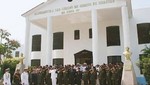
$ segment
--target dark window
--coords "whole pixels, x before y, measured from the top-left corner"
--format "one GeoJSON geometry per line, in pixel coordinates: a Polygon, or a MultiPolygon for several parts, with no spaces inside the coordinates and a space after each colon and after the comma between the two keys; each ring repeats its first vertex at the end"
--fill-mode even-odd
{"type": "Polygon", "coordinates": [[[137,28],[138,38],[138,42],[139,44],[143,44],[150,43],[150,23],[143,23],[141,24],[137,24],[137,28]]]}
{"type": "Polygon", "coordinates": [[[110,26],[106,28],[107,30],[107,46],[119,46],[120,44],[120,37],[119,26],[110,26]]]}
{"type": "Polygon", "coordinates": [[[92,28],[90,28],[89,31],[89,38],[92,38],[92,28]]]}
{"type": "Polygon", "coordinates": [[[123,62],[121,60],[121,56],[109,56],[107,57],[108,63],[108,64],[110,63],[114,64],[123,62]]]}
{"type": "Polygon", "coordinates": [[[41,35],[35,35],[33,36],[32,37],[32,51],[41,51],[41,35]]]}
{"type": "Polygon", "coordinates": [[[16,51],[15,53],[15,57],[19,57],[19,51],[16,51]]]}
{"type": "Polygon", "coordinates": [[[63,67],[63,58],[57,58],[53,59],[53,65],[62,65],[63,67]]]}
{"type": "Polygon", "coordinates": [[[80,31],[79,30],[75,30],[74,33],[74,39],[76,40],[80,39],[80,31]]]}
{"type": "Polygon", "coordinates": [[[31,66],[40,66],[40,59],[34,59],[32,60],[31,61],[31,66]]]}
{"type": "Polygon", "coordinates": [[[53,36],[53,50],[58,49],[63,49],[63,32],[56,32],[58,33],[54,33],[53,36]]]}
{"type": "Polygon", "coordinates": [[[72,0],[68,0],[68,2],[72,2],[72,0]]]}

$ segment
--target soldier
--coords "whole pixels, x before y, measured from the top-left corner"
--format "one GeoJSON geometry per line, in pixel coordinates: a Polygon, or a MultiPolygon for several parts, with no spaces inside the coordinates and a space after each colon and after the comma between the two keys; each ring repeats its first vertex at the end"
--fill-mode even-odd
{"type": "Polygon", "coordinates": [[[79,85],[81,85],[82,75],[82,71],[80,71],[80,68],[78,68],[75,75],[76,84],[79,85]]]}
{"type": "Polygon", "coordinates": [[[69,80],[68,75],[68,69],[64,68],[63,71],[63,77],[64,85],[68,85],[68,78],[69,80]]]}
{"type": "Polygon", "coordinates": [[[32,85],[37,85],[37,73],[35,68],[34,68],[31,74],[31,81],[32,85]]]}
{"type": "Polygon", "coordinates": [[[97,73],[94,69],[91,69],[90,72],[90,80],[91,84],[89,85],[96,85],[97,73]]]}
{"type": "Polygon", "coordinates": [[[22,85],[29,85],[29,75],[27,71],[29,69],[25,68],[24,67],[24,71],[25,72],[21,73],[21,81],[22,85]]]}
{"type": "Polygon", "coordinates": [[[114,71],[116,71],[114,67],[112,67],[111,72],[112,73],[111,80],[111,85],[116,85],[116,72],[114,71]]]}
{"type": "Polygon", "coordinates": [[[5,69],[5,72],[3,76],[3,84],[6,85],[11,85],[11,76],[9,72],[9,68],[5,69]]]}
{"type": "Polygon", "coordinates": [[[84,85],[88,85],[89,75],[88,69],[86,68],[82,75],[82,79],[84,83],[84,85]]]}
{"type": "Polygon", "coordinates": [[[51,67],[53,68],[49,70],[51,71],[49,71],[51,74],[52,85],[56,85],[56,80],[57,82],[56,77],[57,79],[56,68],[55,67],[51,67]]]}
{"type": "Polygon", "coordinates": [[[69,77],[69,81],[71,85],[74,85],[75,81],[74,83],[75,79],[75,71],[76,73],[75,68],[74,70],[72,65],[69,70],[69,75],[68,73],[69,77]]]}
{"type": "Polygon", "coordinates": [[[20,71],[21,70],[17,69],[13,76],[13,79],[14,85],[21,85],[21,76],[20,71]]]}
{"type": "Polygon", "coordinates": [[[52,85],[51,76],[50,72],[49,74],[49,69],[46,69],[46,73],[45,78],[46,85],[52,85]]]}
{"type": "Polygon", "coordinates": [[[107,67],[106,70],[106,85],[111,85],[111,71],[109,67],[107,67]]]}
{"type": "Polygon", "coordinates": [[[99,73],[99,81],[100,85],[106,85],[106,72],[105,67],[107,66],[103,65],[102,65],[100,70],[99,73]]]}
{"type": "Polygon", "coordinates": [[[62,79],[63,77],[63,73],[62,68],[59,68],[57,72],[57,75],[58,85],[62,85],[63,81],[62,79]]]}
{"type": "Polygon", "coordinates": [[[40,68],[38,68],[37,71],[37,85],[43,85],[42,82],[42,72],[40,68]]]}

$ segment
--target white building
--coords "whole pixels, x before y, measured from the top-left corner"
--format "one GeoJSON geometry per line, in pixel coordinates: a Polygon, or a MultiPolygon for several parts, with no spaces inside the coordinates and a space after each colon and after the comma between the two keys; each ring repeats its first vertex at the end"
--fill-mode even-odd
{"type": "Polygon", "coordinates": [[[26,30],[25,53],[25,57],[26,65],[33,65],[35,64],[40,65],[65,64],[88,63],[88,64],[93,63],[94,65],[99,64],[108,63],[112,63],[124,61],[123,50],[124,52],[125,47],[129,47],[132,52],[132,60],[136,70],[136,74],[139,75],[138,69],[135,64],[138,60],[142,50],[145,46],[150,44],[150,8],[144,9],[132,10],[131,0],[49,0],[46,2],[44,2],[32,9],[22,15],[26,18],[26,30]]]}

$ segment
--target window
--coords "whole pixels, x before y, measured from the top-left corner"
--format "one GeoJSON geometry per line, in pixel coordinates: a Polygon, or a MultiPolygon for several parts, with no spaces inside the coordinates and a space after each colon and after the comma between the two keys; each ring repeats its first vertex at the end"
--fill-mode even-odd
{"type": "Polygon", "coordinates": [[[119,46],[120,44],[120,37],[119,26],[110,26],[106,28],[107,32],[107,46],[119,46]]]}
{"type": "Polygon", "coordinates": [[[58,49],[63,49],[63,35],[64,37],[63,32],[56,32],[58,33],[54,33],[53,36],[53,50],[58,49]]]}
{"type": "Polygon", "coordinates": [[[139,44],[143,44],[150,43],[150,23],[143,23],[141,24],[137,24],[137,30],[138,38],[138,42],[139,44]]]}
{"type": "Polygon", "coordinates": [[[40,61],[41,63],[40,59],[34,59],[32,60],[31,61],[31,66],[40,66],[40,61]]]}
{"type": "Polygon", "coordinates": [[[110,63],[114,64],[123,62],[121,60],[121,56],[115,55],[117,56],[109,56],[107,57],[108,63],[108,64],[110,63]]]}
{"type": "Polygon", "coordinates": [[[75,30],[74,33],[74,38],[75,40],[79,40],[80,38],[80,31],[79,30],[75,30]]]}
{"type": "Polygon", "coordinates": [[[15,57],[19,57],[19,51],[16,51],[15,53],[15,57]]]}
{"type": "Polygon", "coordinates": [[[89,31],[89,38],[92,38],[92,28],[90,28],[89,31]]]}
{"type": "Polygon", "coordinates": [[[58,65],[59,67],[59,65],[63,66],[64,61],[63,63],[64,59],[62,58],[57,58],[53,59],[53,65],[58,65]]]}
{"type": "Polygon", "coordinates": [[[41,35],[33,35],[32,38],[32,51],[41,51],[41,35]]]}

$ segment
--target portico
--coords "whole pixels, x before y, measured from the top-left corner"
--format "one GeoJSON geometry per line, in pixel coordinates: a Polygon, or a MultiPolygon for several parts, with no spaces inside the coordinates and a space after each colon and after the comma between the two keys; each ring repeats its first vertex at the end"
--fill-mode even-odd
{"type": "MultiPolygon", "coordinates": [[[[107,63],[107,56],[118,55],[122,56],[122,53],[125,47],[130,47],[130,37],[129,18],[132,17],[131,6],[130,0],[88,0],[84,1],[84,0],[80,1],[76,0],[71,2],[58,0],[54,1],[55,0],[50,0],[48,1],[43,3],[22,15],[27,18],[26,19],[26,41],[25,56],[29,56],[26,59],[26,65],[31,65],[31,60],[38,59],[40,60],[41,65],[50,65],[54,64],[52,59],[63,59],[63,63],[66,64],[73,64],[75,63],[74,54],[84,49],[91,51],[92,51],[93,55],[93,64],[95,65],[105,63],[107,63]],[[120,38],[120,45],[114,46],[107,46],[107,40],[106,27],[108,27],[109,26],[119,26],[120,38]],[[53,45],[54,43],[54,37],[53,33],[57,33],[62,31],[63,35],[63,46],[59,49],[54,49],[53,45]],[[35,35],[41,35],[41,49],[37,51],[38,50],[32,50],[33,42],[33,36],[35,35]],[[74,30],[79,30],[80,32],[80,39],[78,40],[74,40],[73,35],[74,37],[74,30]],[[89,32],[88,32],[91,27],[92,29],[92,38],[87,37],[89,32]]],[[[124,58],[120,58],[123,60],[124,62],[124,58]]]]}

